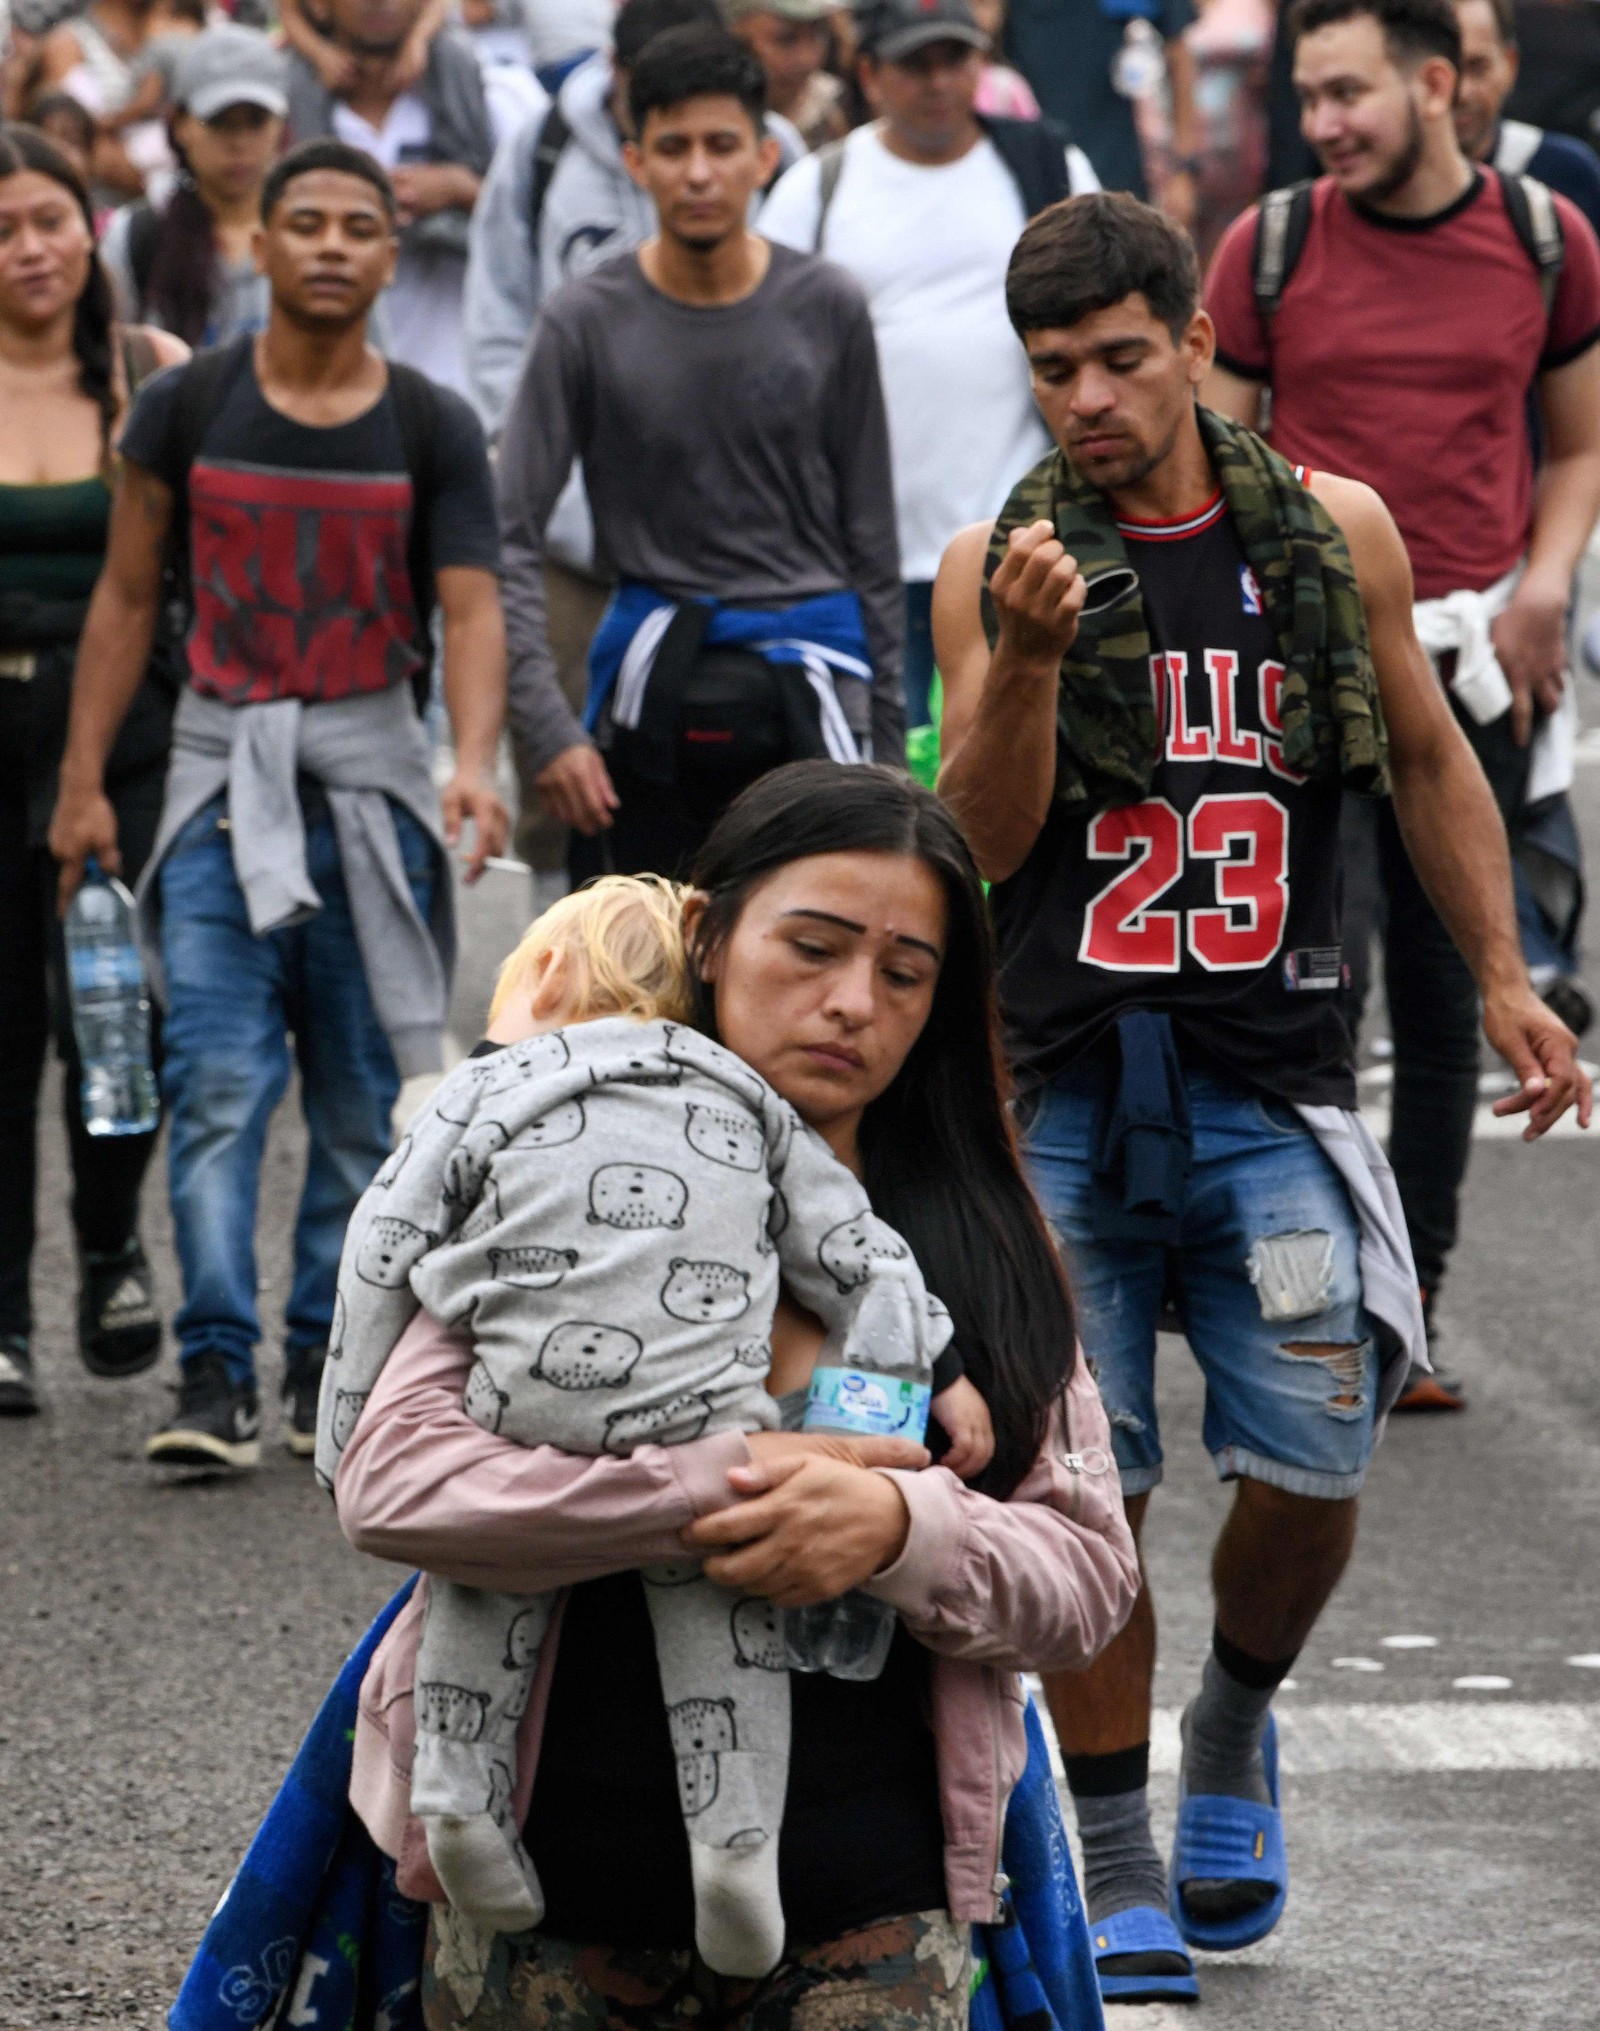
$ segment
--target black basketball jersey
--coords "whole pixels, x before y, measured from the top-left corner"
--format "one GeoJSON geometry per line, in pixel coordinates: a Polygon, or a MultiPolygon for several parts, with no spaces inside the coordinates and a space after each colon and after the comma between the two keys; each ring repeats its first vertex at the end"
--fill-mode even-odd
{"type": "Polygon", "coordinates": [[[1253,1089],[1293,1102],[1355,1105],[1351,1044],[1341,1010],[1339,787],[1308,782],[1284,763],[1280,742],[1283,664],[1259,589],[1220,496],[1178,524],[1118,523],[1143,596],[1162,749],[1146,800],[1084,816],[1055,805],[1023,867],[991,893],[1001,953],[1001,991],[1013,1063],[1024,1091],[1055,1076],[1095,1045],[1120,1015],[1134,1007],[1170,1015],[1181,1045],[1253,1089]]]}

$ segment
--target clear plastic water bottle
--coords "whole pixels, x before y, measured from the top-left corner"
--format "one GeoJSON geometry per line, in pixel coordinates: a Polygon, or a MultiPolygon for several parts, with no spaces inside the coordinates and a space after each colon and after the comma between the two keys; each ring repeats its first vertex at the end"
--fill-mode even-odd
{"type": "Polygon", "coordinates": [[[1164,46],[1159,32],[1148,19],[1137,16],[1127,22],[1122,43],[1112,62],[1111,72],[1114,90],[1133,102],[1154,96],[1166,82],[1167,66],[1164,46]]]}
{"type": "MultiPolygon", "coordinates": [[[[862,1592],[853,1591],[836,1600],[785,1611],[785,1637],[790,1669],[826,1673],[838,1679],[868,1681],[881,1675],[894,1635],[896,1610],[862,1592]]],[[[854,1436],[898,1436],[922,1443],[930,1415],[931,1387],[903,1375],[819,1364],[813,1373],[802,1430],[842,1432],[854,1436]]]]}
{"type": "Polygon", "coordinates": [[[150,1054],[150,1001],[136,934],[134,898],[121,882],[103,873],[92,856],[65,920],[69,996],[74,1030],[83,1070],[81,1105],[88,1133],[99,1136],[149,1133],[159,1120],[159,1100],[150,1054]]]}

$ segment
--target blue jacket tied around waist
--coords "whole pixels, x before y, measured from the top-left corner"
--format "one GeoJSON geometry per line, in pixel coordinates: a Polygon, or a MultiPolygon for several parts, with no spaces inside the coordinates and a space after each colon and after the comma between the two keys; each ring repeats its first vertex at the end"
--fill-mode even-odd
{"type": "Polygon", "coordinates": [[[816,695],[822,741],[831,759],[850,763],[871,760],[870,737],[853,733],[839,700],[833,678],[840,673],[870,685],[872,674],[861,607],[855,592],[845,590],[819,595],[778,610],[727,606],[711,601],[676,601],[643,583],[628,581],[619,586],[591,643],[584,725],[593,734],[609,702],[613,723],[623,728],[638,728],[658,650],[670,624],[682,608],[697,607],[708,613],[704,646],[749,649],[774,665],[799,667],[816,695]]]}

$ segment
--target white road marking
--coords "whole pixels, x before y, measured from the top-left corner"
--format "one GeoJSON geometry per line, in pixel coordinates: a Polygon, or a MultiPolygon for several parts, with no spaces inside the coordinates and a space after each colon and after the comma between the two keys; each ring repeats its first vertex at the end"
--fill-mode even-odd
{"type": "Polygon", "coordinates": [[[1192,2006],[1110,2004],[1105,2007],[1104,2014],[1107,2031],[1193,2031],[1192,2006]]]}
{"type": "MultiPolygon", "coordinates": [[[[1526,1123],[1525,1115],[1495,1116],[1488,1106],[1480,1105],[1475,1112],[1472,1134],[1473,1140],[1521,1140],[1526,1123]]],[[[1560,1139],[1583,1139],[1589,1147],[1600,1151],[1600,1136],[1580,1129],[1575,1111],[1570,1110],[1549,1129],[1541,1140],[1560,1139]]],[[[1390,1111],[1387,1105],[1366,1104],[1359,1109],[1362,1119],[1380,1143],[1386,1143],[1390,1130],[1390,1111]]]]}
{"type": "Polygon", "coordinates": [[[1381,1647],[1397,1650],[1423,1650],[1437,1647],[1438,1639],[1432,1636],[1417,1634],[1391,1634],[1380,1639],[1381,1647]]]}
{"type": "Polygon", "coordinates": [[[1565,1660],[1569,1666],[1585,1669],[1600,1670],[1600,1653],[1588,1653],[1570,1656],[1565,1660]]]}
{"type": "Polygon", "coordinates": [[[1382,1673],[1386,1668],[1382,1662],[1363,1656],[1338,1656],[1331,1660],[1331,1668],[1348,1670],[1363,1673],[1382,1673]]]}
{"type": "MultiPolygon", "coordinates": [[[[1277,1710],[1281,1765],[1287,1775],[1305,1777],[1349,1772],[1375,1774],[1434,1774],[1488,1771],[1600,1770],[1600,1703],[1462,1700],[1401,1703],[1291,1705],[1277,1710]]],[[[1178,1709],[1157,1708],[1152,1718],[1151,1773],[1175,1776],[1179,1763],[1178,1709]]],[[[1063,1775],[1047,1716],[1046,1734],[1058,1780],[1063,1775]]]]}
{"type": "Polygon", "coordinates": [[[1452,1689],[1468,1691],[1502,1691],[1511,1689],[1513,1682],[1509,1677],[1489,1674],[1476,1674],[1458,1677],[1452,1680],[1452,1689]]]}
{"type": "MultiPolygon", "coordinates": [[[[1496,1067],[1481,1074],[1478,1083],[1480,1103],[1476,1110],[1472,1134],[1475,1140],[1520,1140],[1527,1118],[1523,1115],[1495,1116],[1491,1103],[1516,1088],[1505,1068],[1496,1067]]],[[[1392,1060],[1367,1065],[1356,1074],[1362,1098],[1360,1109],[1362,1118],[1381,1143],[1389,1136],[1391,1114],[1389,1098],[1395,1076],[1392,1060]]],[[[1571,1138],[1587,1135],[1578,1126],[1575,1111],[1570,1110],[1547,1133],[1547,1137],[1571,1138]]],[[[1600,1069],[1586,1060],[1579,1060],[1592,1079],[1600,1069]]],[[[1600,1136],[1588,1136],[1593,1146],[1600,1150],[1600,1136]]]]}

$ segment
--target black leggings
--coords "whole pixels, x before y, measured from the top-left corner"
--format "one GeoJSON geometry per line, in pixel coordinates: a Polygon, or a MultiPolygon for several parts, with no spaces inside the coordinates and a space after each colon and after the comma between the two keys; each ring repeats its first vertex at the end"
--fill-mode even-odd
{"type": "MultiPolygon", "coordinates": [[[[1480,1004],[1474,979],[1412,869],[1389,801],[1376,806],[1348,803],[1345,850],[1345,944],[1353,965],[1352,1028],[1358,1025],[1367,987],[1365,961],[1369,939],[1383,924],[1385,943],[1384,976],[1394,1050],[1393,1112],[1389,1151],[1422,1285],[1435,1291],[1457,1237],[1460,1193],[1468,1165],[1480,1065],[1480,1004]]],[[[1485,728],[1456,713],[1483,767],[1508,829],[1517,821],[1525,798],[1529,754],[1512,740],[1509,714],[1485,728]]]]}
{"type": "MultiPolygon", "coordinates": [[[[24,683],[0,677],[0,983],[0,1231],[0,1334],[30,1333],[29,1269],[36,1231],[38,1097],[52,1030],[64,1065],[63,1110],[73,1175],[72,1220],[82,1250],[114,1254],[135,1232],[140,1190],[156,1136],[90,1137],[84,1127],[79,1101],[81,1070],[64,993],[64,944],[55,906],[57,869],[45,846],[29,844],[28,798],[29,701],[24,683]]],[[[163,795],[164,770],[156,767],[112,789],[125,880],[131,886],[152,847],[163,795]]]]}

